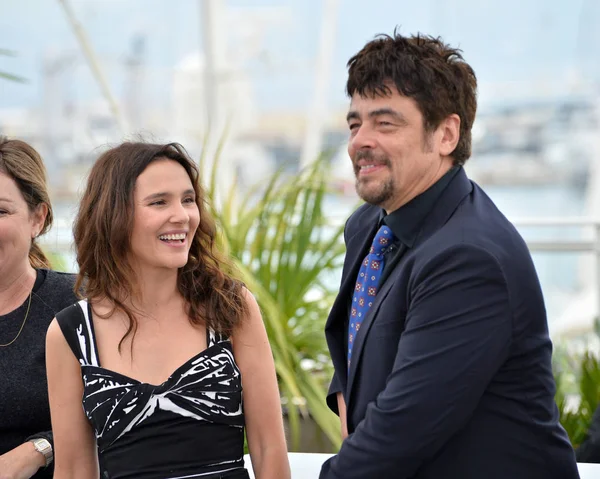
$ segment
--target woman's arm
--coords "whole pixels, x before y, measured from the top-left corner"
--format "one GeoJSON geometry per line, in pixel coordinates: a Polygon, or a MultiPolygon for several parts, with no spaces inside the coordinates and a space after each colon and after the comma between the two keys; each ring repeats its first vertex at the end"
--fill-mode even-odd
{"type": "Polygon", "coordinates": [[[54,438],[54,457],[55,462],[54,479],[98,479],[99,475],[95,438],[91,426],[84,413],[82,405],[83,386],[80,365],[70,349],[55,318],[49,328],[46,340],[46,362],[52,427],[54,438]]]}
{"type": "Polygon", "coordinates": [[[233,340],[234,356],[241,372],[243,389],[244,407],[248,444],[253,469],[257,479],[287,479],[291,477],[284,432],[280,398],[272,353],[258,305],[251,293],[245,290],[245,296],[249,313],[234,335],[233,340]]]}
{"type": "Polygon", "coordinates": [[[23,479],[29,479],[37,472],[40,467],[44,467],[45,463],[45,459],[43,455],[36,450],[31,442],[26,442],[4,454],[0,455],[0,479],[8,478],[23,479]]]}

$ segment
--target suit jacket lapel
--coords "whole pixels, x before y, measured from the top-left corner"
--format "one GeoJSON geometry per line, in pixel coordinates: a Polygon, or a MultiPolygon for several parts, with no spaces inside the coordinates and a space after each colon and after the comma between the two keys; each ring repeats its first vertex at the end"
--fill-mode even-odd
{"type": "Polygon", "coordinates": [[[361,263],[367,254],[378,226],[379,216],[377,216],[377,220],[366,225],[347,240],[346,262],[345,262],[340,290],[333,305],[325,327],[326,334],[334,366],[345,387],[347,376],[347,330],[349,307],[361,263]]]}

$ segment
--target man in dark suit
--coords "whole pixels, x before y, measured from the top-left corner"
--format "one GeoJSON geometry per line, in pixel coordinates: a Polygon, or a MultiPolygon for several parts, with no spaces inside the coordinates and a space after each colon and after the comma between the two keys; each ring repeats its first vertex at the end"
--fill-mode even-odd
{"type": "Polygon", "coordinates": [[[326,335],[335,370],[327,402],[340,416],[345,439],[338,454],[323,464],[320,479],[571,479],[579,477],[573,450],[559,422],[551,363],[552,348],[541,289],[528,249],[518,232],[480,188],[468,179],[462,166],[471,153],[471,132],[476,110],[476,76],[458,51],[431,37],[394,35],[375,38],[350,60],[347,90],[351,103],[347,119],[350,131],[349,153],[355,169],[357,194],[367,202],[349,217],[345,230],[346,254],[340,291],[327,321],[326,335]]]}

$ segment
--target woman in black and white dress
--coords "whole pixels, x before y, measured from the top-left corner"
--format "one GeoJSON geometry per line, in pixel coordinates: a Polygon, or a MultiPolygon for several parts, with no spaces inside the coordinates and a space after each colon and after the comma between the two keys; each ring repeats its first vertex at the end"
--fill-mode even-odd
{"type": "Polygon", "coordinates": [[[248,478],[243,459],[244,432],[245,428],[253,467],[257,479],[284,479],[290,477],[280,404],[272,355],[258,306],[252,295],[227,273],[227,265],[215,249],[215,225],[207,210],[196,167],[179,144],[125,143],[104,153],[91,170],[74,227],[74,234],[79,268],[78,285],[85,284],[87,298],[57,314],[47,334],[47,362],[50,402],[55,444],[55,478],[102,479],[248,478]]]}

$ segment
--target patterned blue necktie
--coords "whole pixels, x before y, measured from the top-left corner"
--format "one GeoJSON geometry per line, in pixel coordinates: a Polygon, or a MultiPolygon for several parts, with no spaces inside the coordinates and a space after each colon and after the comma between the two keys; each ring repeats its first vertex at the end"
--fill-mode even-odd
{"type": "Polygon", "coordinates": [[[384,264],[384,254],[391,244],[393,240],[394,236],[389,227],[383,224],[378,231],[374,239],[371,247],[360,268],[355,287],[352,302],[348,335],[348,370],[350,367],[353,345],[361,324],[372,305],[376,295],[384,264]]]}

